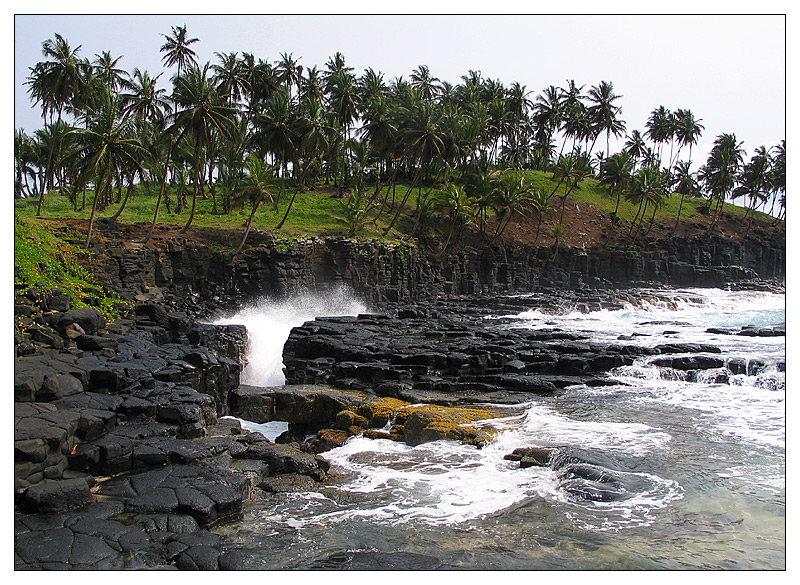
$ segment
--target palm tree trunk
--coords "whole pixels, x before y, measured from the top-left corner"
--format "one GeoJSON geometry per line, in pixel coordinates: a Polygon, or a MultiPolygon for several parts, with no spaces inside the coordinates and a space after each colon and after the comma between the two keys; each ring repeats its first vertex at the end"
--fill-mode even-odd
{"type": "Polygon", "coordinates": [[[127,188],[125,196],[119,208],[109,219],[109,221],[115,222],[125,208],[130,196],[134,186],[133,178],[131,178],[127,188]]]}
{"type": "Polygon", "coordinates": [[[261,204],[263,200],[263,193],[260,193],[255,202],[254,200],[252,211],[249,216],[245,227],[245,231],[242,239],[238,247],[235,252],[233,252],[232,256],[236,256],[240,253],[244,246],[248,236],[251,229],[251,224],[257,210],[261,204]]]}
{"type": "Polygon", "coordinates": [[[200,180],[200,171],[199,167],[200,159],[200,151],[199,138],[196,142],[196,150],[194,186],[193,192],[192,205],[189,218],[185,226],[182,228],[181,233],[186,233],[189,229],[193,221],[195,213],[197,197],[200,180]]]}
{"type": "MultiPolygon", "coordinates": [[[[36,216],[40,218],[44,200],[44,196],[49,184],[51,181],[50,176],[52,172],[51,168],[53,155],[56,145],[57,136],[54,132],[53,140],[48,153],[48,157],[45,169],[44,181],[42,183],[41,188],[40,198],[38,203],[36,216]]],[[[61,117],[61,110],[59,109],[58,114],[56,128],[60,125],[61,117]]],[[[51,118],[51,127],[52,125],[52,115],[51,118]]]]}
{"type": "Polygon", "coordinates": [[[684,194],[682,193],[676,218],[676,222],[671,235],[674,236],[678,227],[679,222],[683,203],[684,201],[684,194]]]}
{"type": "Polygon", "coordinates": [[[156,225],[168,178],[169,166],[172,150],[174,145],[170,145],[167,154],[161,186],[156,206],[152,223],[148,232],[143,241],[145,245],[152,236],[154,230],[156,225]]]}
{"type": "Polygon", "coordinates": [[[419,187],[417,211],[414,224],[411,231],[408,236],[408,238],[413,238],[419,226],[424,209],[424,206],[433,190],[432,186],[426,193],[424,197],[420,198],[422,188],[421,184],[419,187]]]}
{"type": "Polygon", "coordinates": [[[306,163],[302,176],[295,190],[285,213],[278,225],[276,225],[275,229],[282,229],[285,222],[288,217],[291,210],[296,197],[302,186],[305,180],[306,174],[311,162],[310,156],[309,159],[306,163]]]}
{"type": "Polygon", "coordinates": [[[85,243],[84,248],[88,249],[93,229],[93,225],[96,213],[97,208],[98,200],[102,195],[101,187],[105,172],[98,177],[93,204],[87,231],[87,235],[85,243]]]}
{"type": "Polygon", "coordinates": [[[406,193],[397,210],[389,226],[383,231],[383,236],[386,236],[391,229],[393,228],[399,217],[405,205],[419,178],[421,170],[421,166],[417,171],[410,187],[406,193]]]}

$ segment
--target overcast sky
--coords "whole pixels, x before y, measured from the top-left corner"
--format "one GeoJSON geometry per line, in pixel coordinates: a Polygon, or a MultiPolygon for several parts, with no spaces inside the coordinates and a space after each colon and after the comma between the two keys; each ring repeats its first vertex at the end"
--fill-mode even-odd
{"type": "MultiPolygon", "coordinates": [[[[407,77],[421,64],[427,65],[434,76],[455,84],[471,69],[509,85],[517,80],[535,95],[548,85],[564,86],[569,78],[587,89],[603,80],[613,82],[628,130],[644,130],[649,113],[661,104],[671,110],[689,108],[706,128],[693,158],[701,161],[718,133],[732,132],[742,141],[749,157],[758,145],[773,146],[786,136],[786,17],[782,15],[449,15],[192,15],[153,15],[15,15],[14,20],[14,125],[31,132],[41,125],[40,110],[32,108],[24,83],[30,67],[42,59],[41,43],[58,32],[74,47],[81,45],[80,55],[91,59],[102,50],[121,57],[120,66],[130,72],[135,66],[155,74],[165,69],[159,49],[172,26],[185,24],[200,62],[217,62],[214,52],[249,52],[268,61],[276,61],[282,53],[291,53],[303,66],[323,68],[327,59],[339,50],[357,75],[369,66],[384,73],[387,81],[399,76],[407,77]]],[[[173,69],[161,78],[167,80],[173,69]]]]}

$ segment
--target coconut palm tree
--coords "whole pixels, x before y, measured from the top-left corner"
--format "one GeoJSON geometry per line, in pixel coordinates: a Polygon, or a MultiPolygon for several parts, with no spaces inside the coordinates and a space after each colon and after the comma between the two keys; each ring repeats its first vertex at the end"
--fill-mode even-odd
{"type": "Polygon", "coordinates": [[[691,160],[687,161],[680,161],[676,164],[672,174],[673,178],[672,187],[674,192],[681,195],[678,212],[677,212],[675,225],[672,232],[672,236],[676,233],[680,219],[685,196],[699,196],[700,192],[700,187],[695,176],[690,170],[691,164],[691,160]]]}
{"type": "Polygon", "coordinates": [[[385,99],[388,95],[388,91],[382,73],[371,68],[367,68],[362,75],[356,81],[359,102],[366,108],[373,99],[385,99]]]}
{"type": "Polygon", "coordinates": [[[309,98],[300,102],[299,115],[294,122],[294,140],[298,141],[299,158],[304,158],[303,172],[299,179],[295,190],[283,217],[275,229],[281,229],[288,217],[298,193],[303,188],[308,170],[320,155],[327,153],[330,147],[330,138],[335,130],[330,124],[330,119],[319,99],[309,98]]]}
{"type": "Polygon", "coordinates": [[[552,207],[550,198],[546,192],[537,188],[532,188],[528,199],[528,203],[531,211],[537,215],[537,224],[536,233],[533,244],[535,246],[538,240],[543,219],[544,216],[552,207]]]}
{"type": "Polygon", "coordinates": [[[446,239],[439,254],[441,258],[446,254],[454,235],[459,238],[464,227],[474,221],[476,213],[475,202],[468,194],[464,186],[449,182],[438,194],[433,206],[436,211],[447,216],[450,223],[446,239]]]}
{"type": "Polygon", "coordinates": [[[776,200],[781,201],[781,209],[785,209],[786,171],[786,158],[785,139],[779,144],[772,148],[775,152],[772,158],[772,166],[770,172],[770,185],[773,196],[773,202],[769,213],[772,216],[776,200]]]}
{"type": "Polygon", "coordinates": [[[627,237],[632,238],[637,225],[641,225],[648,206],[652,204],[654,208],[654,214],[663,201],[666,194],[665,177],[656,166],[645,166],[635,173],[629,183],[625,195],[627,200],[638,206],[627,237]]]}
{"type": "Polygon", "coordinates": [[[326,75],[325,89],[330,110],[334,113],[340,129],[339,154],[340,169],[342,176],[339,182],[339,195],[341,196],[346,185],[348,168],[346,163],[348,155],[347,148],[350,138],[350,131],[353,124],[359,117],[359,107],[358,88],[350,68],[344,66],[344,58],[340,53],[336,53],[333,59],[328,62],[329,71],[326,75]]]}
{"type": "Polygon", "coordinates": [[[171,124],[171,133],[178,135],[179,139],[184,135],[190,134],[194,143],[194,175],[192,205],[189,218],[182,231],[188,231],[195,217],[197,195],[200,189],[201,173],[201,159],[211,143],[213,133],[218,132],[227,137],[235,120],[236,110],[227,104],[219,94],[210,74],[210,64],[206,63],[202,68],[196,65],[190,65],[184,73],[173,78],[174,89],[171,98],[175,106],[175,112],[170,116],[171,124]]]}
{"type": "Polygon", "coordinates": [[[242,193],[252,202],[252,208],[245,225],[245,230],[242,239],[233,256],[239,255],[244,246],[251,229],[252,221],[256,213],[265,197],[272,200],[272,196],[269,188],[273,175],[273,169],[264,163],[261,157],[251,153],[246,162],[247,171],[247,175],[241,182],[242,193]]]}
{"type": "Polygon", "coordinates": [[[294,59],[292,53],[281,53],[279,60],[275,62],[275,70],[278,81],[286,85],[291,96],[293,87],[299,87],[303,71],[303,67],[298,61],[294,59]]]}
{"type": "Polygon", "coordinates": [[[399,206],[391,222],[384,231],[384,236],[394,227],[413,189],[420,183],[425,168],[432,162],[441,158],[445,144],[445,135],[440,126],[441,110],[434,102],[419,100],[413,109],[402,108],[398,113],[401,119],[398,125],[398,140],[403,151],[403,156],[415,170],[414,177],[410,186],[399,206]]]}
{"type": "Polygon", "coordinates": [[[708,159],[706,163],[699,171],[700,180],[708,190],[710,199],[717,202],[717,213],[721,210],[725,198],[729,196],[735,186],[738,173],[741,167],[744,155],[742,145],[732,133],[723,133],[716,138],[708,159]]]}
{"type": "MultiPolygon", "coordinates": [[[[625,131],[625,122],[617,117],[623,111],[614,102],[624,96],[614,94],[613,84],[602,80],[598,86],[592,86],[587,93],[587,99],[591,104],[587,110],[593,126],[593,133],[595,137],[605,132],[607,141],[606,153],[610,153],[610,135],[617,137],[624,135],[625,131]]],[[[592,147],[588,151],[591,156],[592,147]]]]}
{"type": "Polygon", "coordinates": [[[239,58],[237,52],[225,53],[221,53],[215,52],[214,54],[220,62],[211,65],[211,69],[213,70],[218,93],[231,105],[237,105],[242,98],[249,92],[250,76],[246,66],[246,62],[239,58]]]}
{"type": "Polygon", "coordinates": [[[299,84],[299,95],[300,99],[313,98],[322,101],[324,97],[324,91],[321,71],[314,66],[305,69],[305,75],[300,77],[299,84]]]}
{"type": "Polygon", "coordinates": [[[618,209],[622,194],[626,188],[631,178],[634,167],[634,161],[630,154],[624,151],[612,155],[606,159],[602,167],[599,180],[600,184],[609,187],[611,194],[616,196],[616,200],[615,209],[612,216],[612,228],[616,225],[618,214],[618,209]]]}
{"type": "Polygon", "coordinates": [[[134,171],[142,169],[142,163],[147,153],[136,136],[135,127],[130,116],[124,115],[117,96],[107,91],[101,96],[99,108],[88,111],[83,117],[86,126],[72,131],[77,136],[78,148],[76,159],[80,161],[81,167],[79,182],[93,180],[95,187],[95,194],[84,246],[88,248],[91,239],[98,203],[111,192],[116,174],[122,175],[125,168],[129,170],[128,176],[132,179],[134,171]]]}
{"type": "Polygon", "coordinates": [[[112,91],[117,91],[128,77],[128,73],[123,69],[116,67],[123,56],[114,58],[108,51],[104,51],[95,55],[95,59],[92,63],[93,69],[93,78],[103,87],[112,91]]]}
{"type": "Polygon", "coordinates": [[[560,128],[562,121],[563,105],[561,102],[561,90],[553,85],[551,85],[543,90],[542,94],[537,96],[535,102],[532,106],[533,112],[532,120],[540,140],[549,144],[555,134],[560,128]]]}
{"type": "Polygon", "coordinates": [[[286,176],[288,172],[288,165],[295,153],[297,142],[295,127],[296,123],[296,115],[295,106],[288,93],[288,88],[275,92],[267,102],[263,111],[252,119],[254,130],[252,137],[252,143],[263,155],[271,154],[281,178],[279,194],[273,204],[276,211],[278,203],[283,198],[286,176]]]}
{"type": "Polygon", "coordinates": [[[679,155],[682,147],[688,145],[689,147],[689,162],[691,165],[691,153],[693,145],[697,143],[705,127],[700,123],[702,119],[696,119],[691,111],[687,109],[678,109],[675,113],[675,136],[679,142],[679,147],[676,159],[679,155]]]}
{"type": "Polygon", "coordinates": [[[410,76],[412,86],[420,91],[423,99],[428,100],[436,99],[441,89],[438,78],[432,76],[427,65],[424,64],[413,70],[410,76]]]}
{"type": "Polygon", "coordinates": [[[126,91],[120,94],[121,104],[125,113],[132,115],[135,122],[141,127],[151,125],[157,128],[163,128],[166,115],[171,112],[172,107],[166,96],[166,90],[156,86],[161,73],[152,78],[148,71],[142,71],[135,67],[130,79],[122,79],[121,88],[126,91]]]}
{"type": "Polygon", "coordinates": [[[162,60],[167,67],[171,67],[177,64],[177,75],[180,76],[187,67],[198,64],[196,63],[197,54],[189,47],[200,40],[197,38],[187,38],[187,31],[185,23],[182,27],[173,26],[171,35],[162,34],[166,42],[160,48],[160,52],[164,53],[162,60]]]}
{"type": "Polygon", "coordinates": [[[646,134],[650,139],[658,148],[658,159],[660,167],[662,158],[661,149],[665,143],[671,140],[675,132],[675,126],[673,113],[662,105],[652,111],[650,117],[645,125],[647,129],[646,134]]]}
{"type": "MultiPolygon", "coordinates": [[[[73,49],[65,38],[56,33],[52,39],[45,40],[42,45],[42,54],[47,60],[38,63],[30,69],[30,74],[25,83],[32,101],[41,106],[43,122],[49,119],[51,124],[60,125],[66,109],[78,110],[87,101],[90,92],[89,83],[91,76],[91,65],[84,59],[79,58],[80,45],[73,49]]],[[[45,191],[53,186],[54,171],[53,166],[53,156],[59,142],[54,141],[48,154],[37,212],[37,216],[41,215],[45,191]]]]}
{"type": "Polygon", "coordinates": [[[648,152],[648,148],[639,130],[633,130],[627,138],[625,143],[624,150],[633,159],[634,163],[638,163],[639,160],[646,157],[648,152]]]}
{"type": "Polygon", "coordinates": [[[732,200],[744,196],[750,200],[744,217],[755,211],[759,204],[767,204],[771,190],[770,173],[772,164],[771,157],[763,145],[756,149],[754,154],[749,162],[743,166],[737,180],[738,186],[734,188],[731,194],[732,200]]]}
{"type": "Polygon", "coordinates": [[[531,198],[534,188],[525,178],[522,174],[516,171],[510,170],[500,176],[498,188],[495,192],[496,197],[493,206],[498,216],[498,223],[493,240],[501,237],[515,215],[526,215],[531,209],[531,198]]]}

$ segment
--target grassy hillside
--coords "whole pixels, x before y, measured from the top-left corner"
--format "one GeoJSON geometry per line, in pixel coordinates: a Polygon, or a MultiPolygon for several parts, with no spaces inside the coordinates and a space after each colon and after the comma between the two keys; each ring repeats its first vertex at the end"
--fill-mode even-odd
{"type": "MultiPolygon", "coordinates": [[[[335,188],[318,188],[314,192],[298,193],[288,219],[281,230],[275,229],[285,212],[292,194],[288,188],[275,210],[270,202],[265,202],[254,216],[253,229],[271,232],[277,237],[301,237],[311,235],[356,235],[360,237],[383,239],[402,238],[411,231],[414,220],[418,190],[414,190],[400,219],[386,238],[382,235],[394,215],[386,209],[376,220],[377,206],[367,209],[357,222],[348,221],[347,207],[349,195],[337,199],[335,188]]],[[[606,188],[593,179],[587,179],[571,192],[567,200],[569,211],[564,221],[562,242],[569,244],[591,244],[586,238],[598,237],[586,231],[586,218],[593,218],[595,223],[607,224],[606,217],[615,209],[616,199],[606,188]]],[[[212,228],[242,232],[251,209],[248,202],[228,214],[221,214],[221,201],[207,193],[206,198],[198,197],[198,208],[192,225],[196,228],[212,228]]],[[[123,224],[150,225],[158,193],[138,186],[117,221],[123,224]]],[[[42,219],[57,219],[88,220],[93,194],[89,191],[84,211],[75,211],[71,202],[64,196],[53,193],[46,197],[42,219]]],[[[709,222],[709,216],[697,211],[709,203],[703,199],[686,197],[681,214],[681,224],[689,225],[696,221],[709,222]]],[[[663,224],[663,231],[674,226],[680,200],[680,195],[671,195],[657,213],[654,222],[663,224]]],[[[538,243],[544,245],[553,240],[547,234],[560,220],[560,198],[553,197],[551,210],[545,215],[538,243]]],[[[524,241],[529,238],[538,217],[519,217],[504,235],[524,241]]],[[[188,209],[179,214],[168,212],[163,205],[158,222],[160,226],[183,227],[188,217],[188,209]]],[[[549,173],[525,171],[535,187],[549,194],[556,186],[549,173]]],[[[634,219],[638,207],[623,198],[620,202],[618,215],[624,225],[634,219]]],[[[35,216],[36,204],[30,200],[16,200],[15,216],[31,218],[35,216]]],[[[441,239],[449,228],[446,219],[432,213],[428,225],[441,239]]],[[[724,212],[730,215],[728,225],[736,225],[735,218],[744,216],[746,209],[725,203],[724,212]]],[[[397,185],[394,197],[395,202],[401,201],[408,189],[408,185],[397,185]]],[[[112,204],[98,216],[109,217],[118,209],[118,204],[112,204]]],[[[758,211],[754,217],[763,220],[773,219],[758,211]]],[[[364,195],[371,195],[375,187],[368,185],[364,195]]],[[[565,189],[561,185],[555,195],[562,195],[565,189]]],[[[273,186],[273,196],[277,196],[279,187],[273,186]]],[[[645,217],[646,224],[652,215],[649,210],[645,217]]],[[[170,193],[171,201],[176,201],[175,193],[170,193]]],[[[430,187],[423,187],[424,195],[430,187]]]]}
{"type": "Polygon", "coordinates": [[[32,293],[35,298],[37,289],[46,290],[58,288],[72,297],[72,308],[96,308],[108,318],[115,318],[128,307],[113,293],[104,290],[97,284],[91,270],[86,268],[89,258],[87,254],[67,242],[69,236],[80,237],[80,234],[64,234],[66,238],[54,235],[46,226],[40,225],[33,219],[18,214],[14,222],[14,273],[15,296],[32,293]]]}

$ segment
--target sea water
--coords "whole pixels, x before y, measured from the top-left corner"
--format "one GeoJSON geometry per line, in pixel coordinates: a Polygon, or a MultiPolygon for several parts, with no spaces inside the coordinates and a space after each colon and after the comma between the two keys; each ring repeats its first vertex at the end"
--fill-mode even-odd
{"type": "MultiPolygon", "coordinates": [[[[652,365],[652,356],[609,372],[616,385],[598,387],[576,386],[508,410],[508,416],[486,422],[503,431],[482,450],[452,441],[437,441],[413,447],[387,440],[352,437],[341,447],[323,454],[331,463],[331,479],[319,492],[280,494],[250,505],[242,522],[219,529],[253,552],[253,569],[311,569],[322,560],[350,552],[412,552],[437,558],[446,569],[782,569],[786,567],[785,474],[785,338],[711,334],[708,328],[779,324],[785,321],[784,294],[694,289],[659,293],[668,301],[632,305],[620,310],[547,314],[534,310],[499,316],[498,326],[583,332],[593,340],[653,346],[668,343],[702,343],[720,347],[722,360],[742,360],[753,365],[745,374],[728,375],[728,383],[719,383],[719,372],[709,371],[690,382],[682,372],[652,365]],[[503,457],[518,447],[573,447],[605,456],[640,487],[626,499],[608,502],[577,499],[562,489],[558,473],[549,467],[523,468],[503,457]]],[[[353,314],[364,309],[347,303],[338,305],[340,314],[353,314]]],[[[250,364],[273,358],[252,354],[250,364]]]]}

